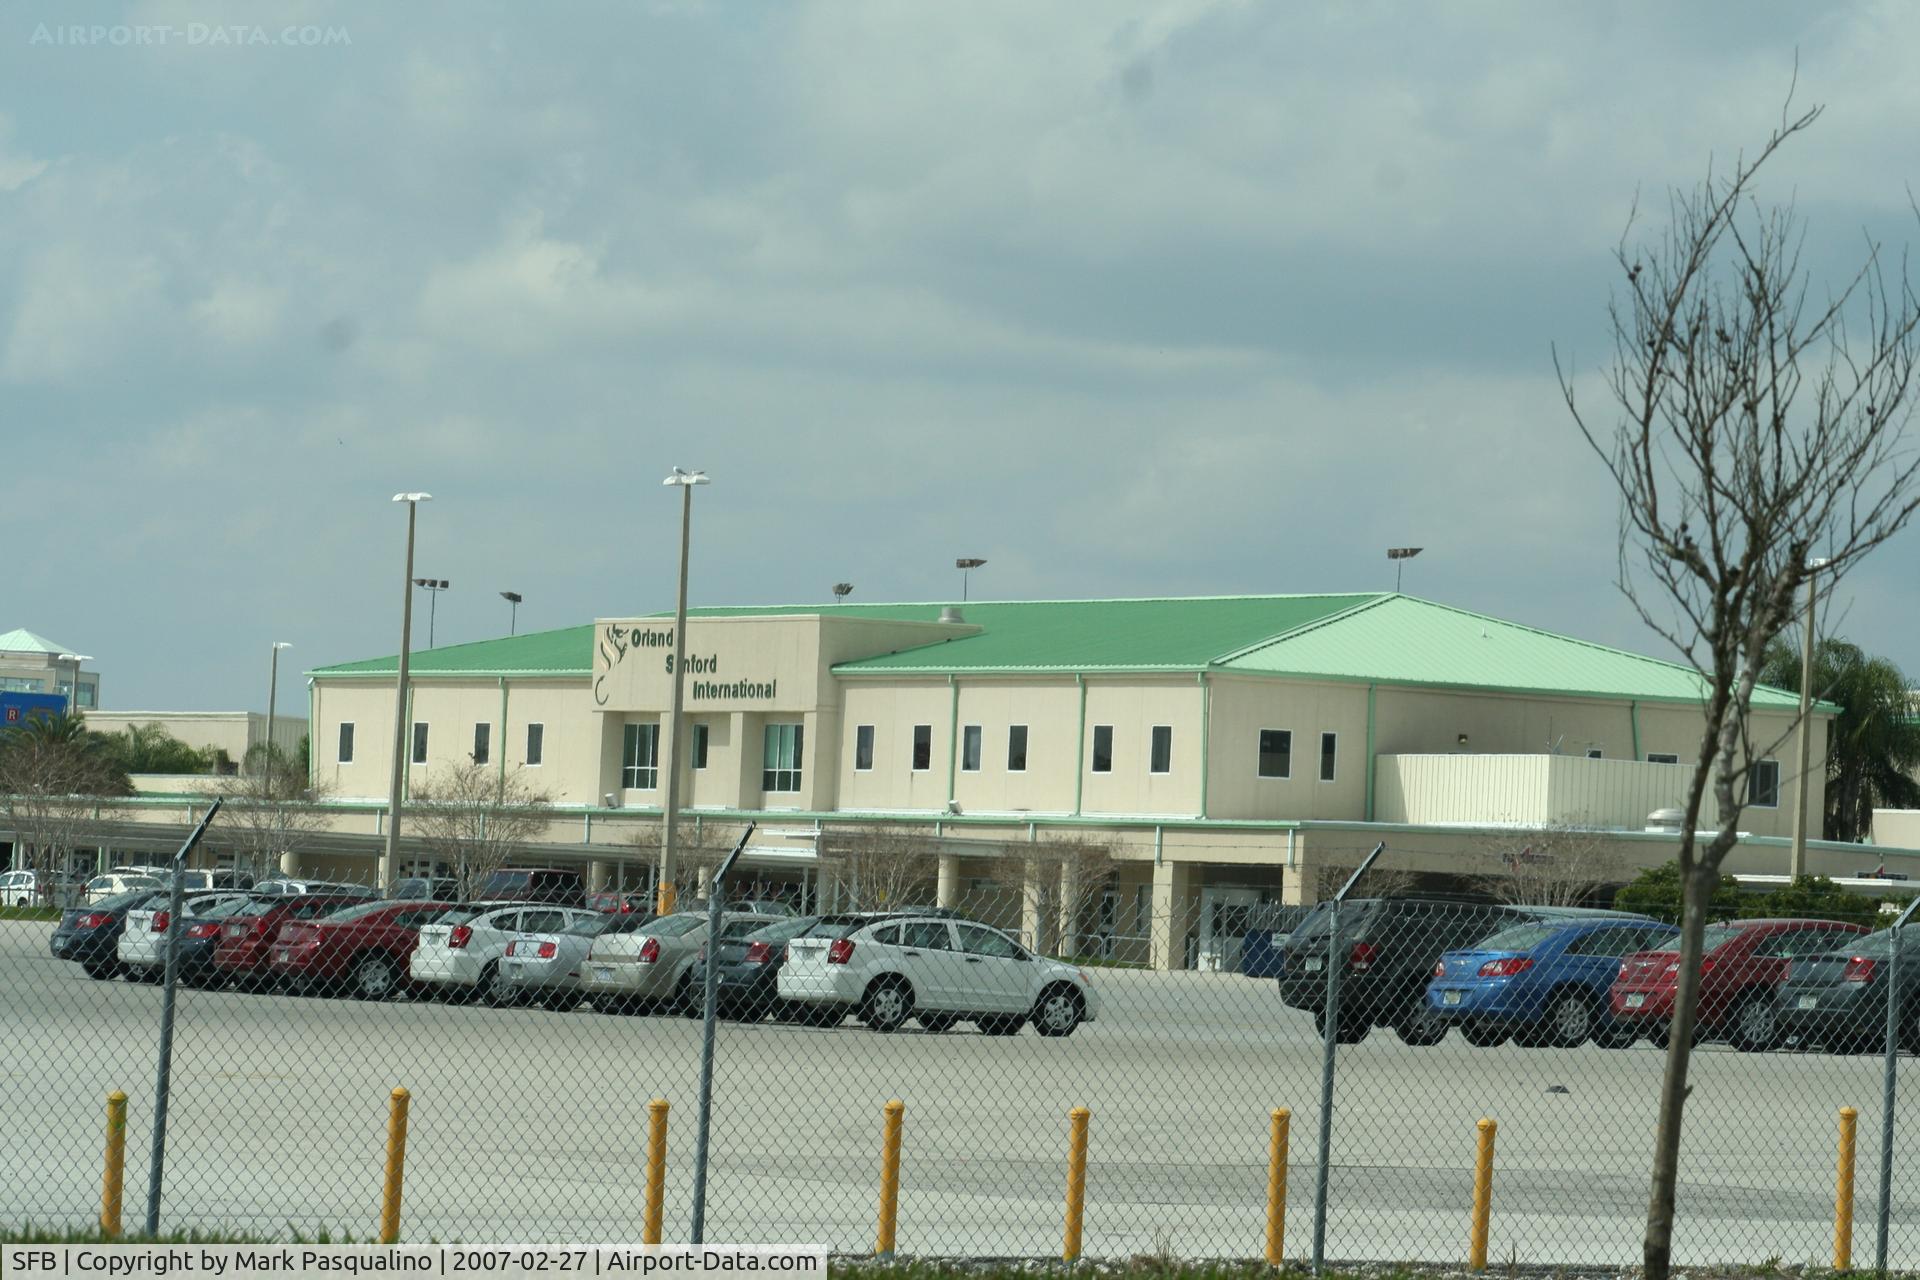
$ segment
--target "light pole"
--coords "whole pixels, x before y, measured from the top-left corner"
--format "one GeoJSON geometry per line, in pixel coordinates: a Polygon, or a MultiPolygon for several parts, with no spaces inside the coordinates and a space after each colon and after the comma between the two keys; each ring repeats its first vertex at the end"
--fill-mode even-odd
{"type": "Polygon", "coordinates": [[[682,487],[681,534],[677,598],[674,630],[670,730],[665,760],[667,777],[663,827],[661,867],[655,909],[661,915],[671,914],[676,904],[675,868],[678,783],[680,772],[684,663],[691,497],[693,487],[711,483],[705,473],[675,467],[662,484],[682,487]]]}
{"type": "Polygon", "coordinates": [[[854,590],[854,585],[846,582],[835,583],[831,590],[837,604],[841,602],[854,590]]]}
{"type": "Polygon", "coordinates": [[[1792,839],[1788,870],[1790,881],[1805,874],[1806,846],[1806,813],[1811,735],[1810,712],[1815,623],[1816,584],[1815,575],[1830,562],[1825,558],[1814,558],[1807,565],[1807,595],[1799,699],[1798,746],[1798,770],[1792,839]]]}
{"type": "Polygon", "coordinates": [[[403,788],[406,767],[408,682],[415,531],[418,503],[430,500],[432,495],[420,491],[394,495],[393,502],[408,504],[408,515],[403,592],[402,631],[396,682],[396,711],[389,807],[385,844],[379,871],[380,884],[383,890],[391,885],[393,872],[398,860],[403,788]]]}
{"type": "Polygon", "coordinates": [[[292,647],[289,642],[274,642],[271,647],[269,704],[265,750],[265,769],[263,798],[272,801],[272,776],[275,747],[275,730],[277,687],[277,660],[280,651],[292,647]]]}
{"type": "Polygon", "coordinates": [[[511,591],[500,591],[500,596],[509,602],[511,607],[510,624],[510,636],[517,634],[517,605],[523,601],[523,596],[519,593],[511,591]]]}
{"type": "Polygon", "coordinates": [[[1420,547],[1399,547],[1388,549],[1386,554],[1389,560],[1395,562],[1396,574],[1396,594],[1400,593],[1404,561],[1416,557],[1424,549],[1420,547]]]}
{"type": "Polygon", "coordinates": [[[68,715],[78,715],[78,699],[80,686],[81,664],[92,660],[92,656],[67,653],[58,654],[58,660],[73,663],[68,715]]]}
{"type": "Polygon", "coordinates": [[[426,590],[430,593],[430,620],[429,649],[435,648],[435,624],[437,617],[437,594],[451,586],[448,580],[422,577],[411,580],[414,585],[426,590]]]}
{"type": "Polygon", "coordinates": [[[968,581],[971,570],[984,566],[988,562],[982,558],[958,558],[955,562],[957,568],[963,572],[963,603],[968,599],[968,581]]]}

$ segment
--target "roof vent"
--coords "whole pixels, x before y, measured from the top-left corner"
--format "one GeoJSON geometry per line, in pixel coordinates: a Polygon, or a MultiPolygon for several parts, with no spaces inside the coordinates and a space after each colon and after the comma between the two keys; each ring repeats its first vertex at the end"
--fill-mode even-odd
{"type": "Polygon", "coordinates": [[[1676,807],[1657,809],[1648,815],[1646,828],[1647,832],[1679,833],[1684,820],[1684,810],[1676,807]]]}
{"type": "Polygon", "coordinates": [[[955,606],[942,606],[938,621],[942,623],[963,623],[965,620],[961,610],[955,606]]]}

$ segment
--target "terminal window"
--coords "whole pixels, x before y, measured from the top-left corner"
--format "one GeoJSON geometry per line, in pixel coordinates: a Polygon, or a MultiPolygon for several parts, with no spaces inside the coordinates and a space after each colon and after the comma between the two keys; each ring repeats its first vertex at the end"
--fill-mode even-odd
{"type": "Polygon", "coordinates": [[[694,724],[691,730],[690,767],[695,771],[707,769],[708,761],[709,726],[705,724],[694,724]]]}
{"type": "Polygon", "coordinates": [[[657,723],[630,723],[624,726],[622,785],[627,790],[650,790],[658,788],[658,741],[659,727],[657,723]]]}
{"type": "Polygon", "coordinates": [[[1320,781],[1331,782],[1335,780],[1337,757],[1337,735],[1332,732],[1322,732],[1321,740],[1320,781]]]}
{"type": "Polygon", "coordinates": [[[475,764],[487,764],[490,758],[490,723],[476,723],[474,727],[474,736],[471,757],[475,764]]]}
{"type": "Polygon", "coordinates": [[[544,725],[540,723],[531,723],[527,726],[526,763],[529,767],[541,765],[543,758],[544,734],[544,725]]]}
{"type": "Polygon", "coordinates": [[[1778,760],[1762,760],[1753,763],[1749,777],[1749,804],[1755,807],[1778,807],[1780,768],[1778,760]]]}
{"type": "Polygon", "coordinates": [[[981,769],[982,743],[982,727],[978,725],[968,725],[963,727],[963,746],[961,767],[963,771],[976,772],[981,769]]]}
{"type": "Polygon", "coordinates": [[[412,743],[411,762],[416,765],[423,765],[427,763],[428,757],[429,725],[424,722],[414,722],[412,729],[412,743]]]}
{"type": "Polygon", "coordinates": [[[795,793],[801,790],[803,762],[803,726],[799,724],[767,724],[765,730],[762,788],[764,792],[781,793],[795,793]]]}
{"type": "Polygon", "coordinates": [[[1171,770],[1172,726],[1153,726],[1151,733],[1150,773],[1167,775],[1171,770]]]}
{"type": "Polygon", "coordinates": [[[1263,729],[1258,732],[1258,776],[1262,778],[1286,779],[1291,777],[1291,730],[1263,729]]]}
{"type": "Polygon", "coordinates": [[[1091,771],[1097,773],[1110,773],[1112,769],[1112,752],[1113,728],[1109,725],[1095,725],[1093,732],[1093,745],[1091,771]]]}
{"type": "Polygon", "coordinates": [[[873,767],[874,751],[874,725],[859,725],[856,729],[855,758],[854,766],[856,771],[871,771],[873,767]]]}
{"type": "Polygon", "coordinates": [[[1013,725],[1009,727],[1008,744],[1007,769],[1010,772],[1024,772],[1027,767],[1028,725],[1013,725]]]}
{"type": "Polygon", "coordinates": [[[354,755],[354,740],[355,726],[353,722],[343,722],[339,726],[338,737],[337,762],[343,764],[353,763],[354,755]]]}
{"type": "Polygon", "coordinates": [[[916,772],[929,770],[931,766],[931,751],[932,729],[930,725],[914,725],[913,730],[911,769],[916,772]]]}
{"type": "Polygon", "coordinates": [[[1679,755],[1672,753],[1662,753],[1648,752],[1645,759],[1649,763],[1672,764],[1679,764],[1679,755]]]}

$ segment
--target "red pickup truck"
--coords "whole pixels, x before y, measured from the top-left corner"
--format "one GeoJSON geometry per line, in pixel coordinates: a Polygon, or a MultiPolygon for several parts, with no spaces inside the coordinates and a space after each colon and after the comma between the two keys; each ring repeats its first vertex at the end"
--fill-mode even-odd
{"type": "Polygon", "coordinates": [[[299,895],[263,895],[227,917],[216,940],[210,977],[216,982],[231,982],[237,985],[256,985],[270,976],[270,949],[281,926],[290,921],[313,919],[370,901],[372,897],[340,894],[303,894],[299,895]]]}
{"type": "Polygon", "coordinates": [[[408,972],[408,959],[418,944],[418,929],[455,909],[455,903],[429,901],[378,901],[340,910],[322,918],[284,923],[272,944],[270,971],[290,990],[353,995],[361,999],[380,1000],[393,993],[408,972]]]}
{"type": "MultiPolygon", "coordinates": [[[[1817,954],[1846,944],[1847,937],[1867,932],[1863,925],[1812,919],[1754,919],[1708,925],[1703,941],[1696,1038],[1725,1038],[1744,1051],[1758,1052],[1774,1047],[1780,1038],[1774,998],[1794,958],[1817,954]]],[[[1657,1045],[1666,1043],[1677,986],[1680,956],[1677,949],[1640,952],[1626,957],[1610,990],[1611,1015],[1624,1027],[1650,1035],[1657,1045]]]]}

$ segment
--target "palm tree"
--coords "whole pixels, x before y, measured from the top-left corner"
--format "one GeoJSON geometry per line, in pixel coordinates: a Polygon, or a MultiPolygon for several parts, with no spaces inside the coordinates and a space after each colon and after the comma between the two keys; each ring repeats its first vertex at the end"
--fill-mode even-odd
{"type": "MultiPolygon", "coordinates": [[[[1816,645],[1811,686],[1816,696],[1843,708],[1830,729],[1823,834],[1828,840],[1859,841],[1870,833],[1873,808],[1920,808],[1920,784],[1914,773],[1920,766],[1920,718],[1916,718],[1907,680],[1895,664],[1886,659],[1869,657],[1856,644],[1830,637],[1816,645]]],[[[1796,644],[1777,640],[1769,649],[1761,676],[1762,682],[1797,692],[1800,684],[1801,655],[1796,644]]]]}

